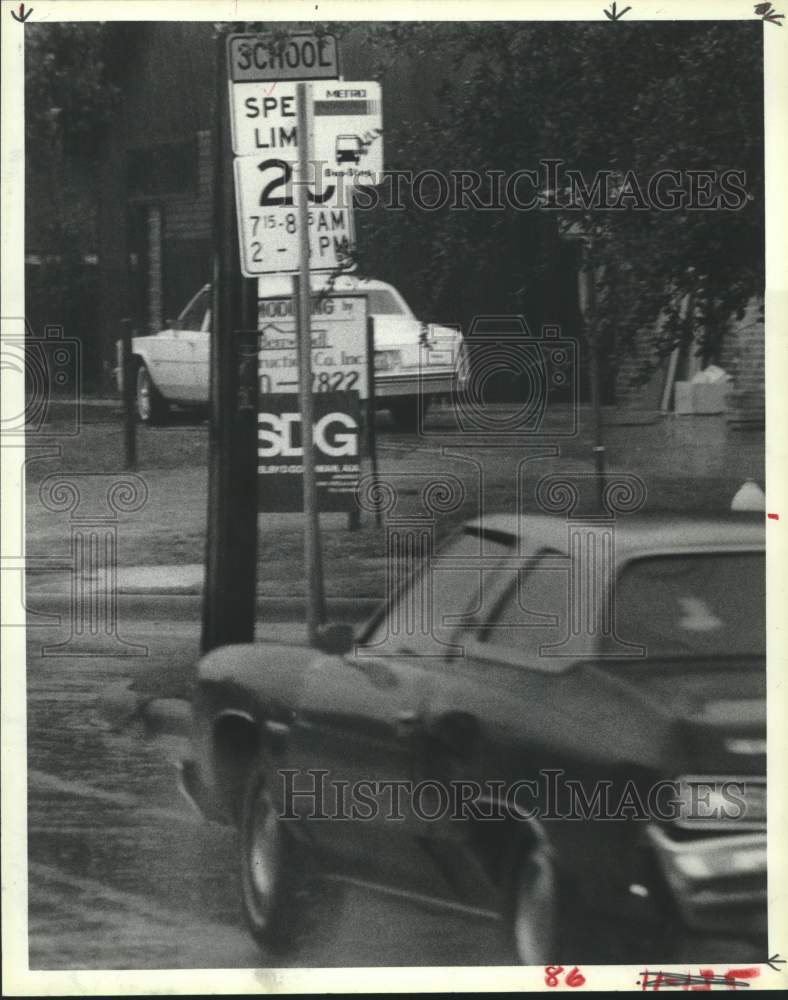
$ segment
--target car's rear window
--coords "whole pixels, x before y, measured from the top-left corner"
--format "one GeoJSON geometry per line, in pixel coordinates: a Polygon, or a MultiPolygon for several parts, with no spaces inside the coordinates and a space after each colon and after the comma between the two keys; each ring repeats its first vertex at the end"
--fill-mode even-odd
{"type": "Polygon", "coordinates": [[[372,315],[406,315],[401,305],[393,294],[388,289],[371,289],[367,291],[368,305],[368,312],[372,315]]]}
{"type": "Polygon", "coordinates": [[[624,568],[618,578],[615,593],[616,631],[620,639],[645,645],[648,657],[675,654],[730,655],[759,655],[765,652],[765,561],[762,553],[736,553],[700,554],[651,557],[635,560],[624,568]]]}

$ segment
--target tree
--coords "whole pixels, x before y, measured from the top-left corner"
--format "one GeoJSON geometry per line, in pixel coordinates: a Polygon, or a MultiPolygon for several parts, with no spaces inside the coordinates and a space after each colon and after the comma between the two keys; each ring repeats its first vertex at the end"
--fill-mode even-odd
{"type": "Polygon", "coordinates": [[[614,198],[625,188],[619,210],[567,205],[564,191],[550,191],[538,210],[464,211],[450,208],[421,212],[410,197],[403,212],[360,213],[361,253],[369,271],[402,280],[406,272],[419,275],[413,297],[431,311],[449,317],[511,310],[520,292],[527,318],[537,324],[544,317],[560,321],[561,292],[553,286],[561,228],[573,227],[593,236],[598,288],[596,318],[600,342],[615,348],[606,360],[613,368],[620,349],[641,347],[645,336],[654,350],[640,374],[646,378],[657,359],[700,330],[702,353],[713,358],[728,320],[764,289],[762,31],[760,23],[700,22],[568,24],[564,23],[430,23],[379,24],[368,29],[382,75],[407,56],[415,67],[440,55],[440,65],[450,67],[440,87],[440,112],[385,122],[387,166],[396,169],[502,171],[507,176],[525,168],[538,168],[540,160],[562,161],[561,170],[576,170],[590,188],[600,171],[607,171],[614,198]],[[638,185],[664,170],[679,171],[683,188],[696,183],[689,171],[743,171],[743,193],[735,209],[695,210],[686,205],[667,210],[639,205],[638,185]],[[697,312],[694,325],[683,321],[679,304],[692,292],[697,312]]]}
{"type": "Polygon", "coordinates": [[[92,152],[101,129],[108,123],[119,92],[109,79],[105,60],[106,24],[99,22],[43,22],[28,24],[25,29],[25,88],[27,141],[32,144],[51,142],[53,130],[63,143],[65,153],[92,152]]]}
{"type": "Polygon", "coordinates": [[[119,91],[108,77],[105,58],[106,27],[99,23],[31,23],[25,26],[26,248],[31,261],[27,269],[27,313],[35,330],[48,323],[63,325],[69,335],[77,335],[83,340],[84,377],[88,383],[99,380],[100,357],[95,319],[95,262],[96,176],[96,149],[103,129],[109,122],[119,91]]]}

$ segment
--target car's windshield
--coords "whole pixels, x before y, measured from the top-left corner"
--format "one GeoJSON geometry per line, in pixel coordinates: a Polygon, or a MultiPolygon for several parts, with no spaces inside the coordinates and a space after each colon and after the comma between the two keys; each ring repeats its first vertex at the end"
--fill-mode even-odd
{"type": "Polygon", "coordinates": [[[698,654],[703,656],[725,654],[759,655],[765,652],[765,561],[762,553],[701,553],[695,554],[651,557],[635,560],[625,567],[618,578],[615,591],[616,631],[621,640],[645,644],[648,657],[675,654],[698,654]]]}
{"type": "Polygon", "coordinates": [[[179,316],[176,322],[176,329],[194,331],[201,331],[206,311],[210,303],[210,289],[206,288],[201,291],[184,309],[179,316]]]}
{"type": "Polygon", "coordinates": [[[406,313],[397,299],[388,289],[371,289],[366,292],[368,300],[368,310],[371,315],[406,315],[406,313]]]}

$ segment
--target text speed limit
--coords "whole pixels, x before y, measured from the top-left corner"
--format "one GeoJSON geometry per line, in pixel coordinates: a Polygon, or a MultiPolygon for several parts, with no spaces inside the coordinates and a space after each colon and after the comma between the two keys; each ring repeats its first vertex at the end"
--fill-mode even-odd
{"type": "Polygon", "coordinates": [[[310,271],[352,270],[349,254],[353,245],[352,212],[347,204],[341,204],[337,188],[331,183],[318,190],[293,180],[293,164],[279,159],[260,159],[257,155],[235,158],[236,203],[238,212],[241,270],[246,277],[275,273],[299,271],[299,224],[297,200],[304,189],[309,203],[310,271]]]}

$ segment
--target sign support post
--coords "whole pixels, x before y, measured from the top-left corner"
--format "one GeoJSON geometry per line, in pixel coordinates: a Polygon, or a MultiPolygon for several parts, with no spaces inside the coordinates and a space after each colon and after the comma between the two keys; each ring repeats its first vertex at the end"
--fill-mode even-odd
{"type": "Polygon", "coordinates": [[[590,390],[593,419],[593,443],[592,447],[597,485],[597,501],[600,512],[604,511],[605,446],[603,440],[603,425],[601,403],[600,364],[600,347],[596,311],[595,264],[593,236],[580,240],[579,268],[580,292],[580,302],[584,303],[583,316],[584,331],[589,353],[590,390]]]}
{"type": "Polygon", "coordinates": [[[124,470],[135,470],[137,463],[136,433],[135,388],[132,382],[133,371],[132,356],[132,320],[124,317],[121,321],[122,363],[124,426],[124,470]]]}
{"type": "MultiPolygon", "coordinates": [[[[370,458],[373,480],[376,485],[378,478],[378,468],[376,422],[375,377],[374,363],[375,353],[374,318],[368,315],[367,320],[366,338],[367,372],[366,431],[366,442],[367,452],[370,458]]],[[[380,510],[376,510],[375,517],[378,528],[382,525],[382,514],[380,510]]]]}
{"type": "Polygon", "coordinates": [[[307,193],[309,158],[307,84],[300,81],[297,85],[297,120],[299,176],[296,185],[298,192],[299,274],[294,277],[294,291],[298,320],[299,391],[301,416],[303,462],[303,488],[305,527],[305,578],[307,594],[307,628],[310,645],[315,645],[318,627],[324,622],[324,592],[313,434],[314,418],[311,353],[311,305],[309,215],[307,193]]]}

